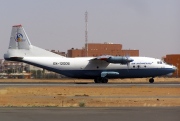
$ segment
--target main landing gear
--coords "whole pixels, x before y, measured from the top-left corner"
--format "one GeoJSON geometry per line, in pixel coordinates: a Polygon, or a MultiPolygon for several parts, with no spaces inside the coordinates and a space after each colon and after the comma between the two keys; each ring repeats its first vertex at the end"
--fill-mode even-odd
{"type": "Polygon", "coordinates": [[[94,79],[94,82],[97,83],[108,83],[108,78],[102,77],[98,77],[94,79]]]}
{"type": "Polygon", "coordinates": [[[150,78],[149,81],[151,83],[155,82],[154,81],[154,78],[150,78]]]}

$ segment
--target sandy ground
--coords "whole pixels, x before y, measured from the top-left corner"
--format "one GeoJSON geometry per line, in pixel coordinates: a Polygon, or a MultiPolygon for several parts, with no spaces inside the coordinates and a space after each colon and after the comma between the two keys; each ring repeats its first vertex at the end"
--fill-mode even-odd
{"type": "MultiPolygon", "coordinates": [[[[163,88],[155,87],[140,87],[136,86],[119,88],[120,87],[107,87],[109,86],[101,87],[102,86],[90,87],[77,87],[79,86],[73,87],[74,86],[62,87],[55,86],[47,87],[12,87],[0,88],[0,106],[5,107],[5,106],[12,107],[10,106],[31,107],[41,106],[44,107],[50,106],[63,107],[79,107],[83,106],[90,107],[118,107],[139,106],[143,106],[147,107],[148,106],[152,107],[161,106],[180,106],[180,88],[176,87],[161,87],[163,88]]],[[[2,79],[0,82],[22,82],[26,81],[41,82],[61,82],[59,81],[68,82],[85,82],[89,81],[92,82],[92,80],[76,80],[72,79],[58,80],[20,80],[16,79],[12,80],[2,79]]],[[[126,82],[131,82],[133,80],[133,82],[147,82],[147,79],[138,80],[135,79],[127,79],[126,82]]],[[[167,82],[167,79],[160,78],[155,80],[159,82],[167,82]]],[[[117,82],[123,82],[126,80],[112,80],[112,83],[117,82]]],[[[180,82],[180,80],[175,78],[168,81],[175,81],[180,82]]]]}

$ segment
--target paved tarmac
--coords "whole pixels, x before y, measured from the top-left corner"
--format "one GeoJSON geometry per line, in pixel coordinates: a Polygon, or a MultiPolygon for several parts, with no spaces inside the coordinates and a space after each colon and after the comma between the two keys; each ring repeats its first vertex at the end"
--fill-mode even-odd
{"type": "Polygon", "coordinates": [[[9,108],[5,108],[1,107],[0,110],[0,120],[3,121],[180,121],[180,107],[152,107],[154,108],[147,107],[141,108],[143,107],[136,107],[108,108],[9,108]]]}
{"type": "Polygon", "coordinates": [[[147,86],[148,87],[180,87],[180,83],[152,83],[154,84],[146,83],[111,83],[103,84],[87,83],[70,83],[54,82],[0,82],[0,87],[10,87],[12,86],[21,87],[38,86],[61,86],[61,87],[63,86],[72,87],[76,86],[81,87],[79,86],[85,87],[83,86],[90,87],[100,87],[98,86],[105,87],[128,87],[126,88],[134,86],[141,87],[147,86]]]}

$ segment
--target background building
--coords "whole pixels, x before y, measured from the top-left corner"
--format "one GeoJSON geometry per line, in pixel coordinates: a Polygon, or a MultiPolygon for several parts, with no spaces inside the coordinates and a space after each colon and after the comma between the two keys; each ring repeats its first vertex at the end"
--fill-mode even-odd
{"type": "Polygon", "coordinates": [[[139,56],[139,50],[122,50],[122,44],[105,43],[89,43],[85,45],[86,49],[85,48],[81,49],[77,49],[71,48],[73,49],[68,50],[67,56],[70,57],[82,57],[89,56],[94,57],[104,55],[122,56],[127,56],[125,55],[134,56],[139,56]]]}
{"type": "Polygon", "coordinates": [[[177,67],[177,69],[173,74],[172,76],[175,77],[179,77],[180,75],[180,70],[179,72],[180,68],[180,54],[168,54],[170,55],[166,55],[164,58],[164,61],[169,64],[171,64],[177,67]]]}
{"type": "Polygon", "coordinates": [[[29,65],[21,62],[10,61],[6,61],[2,59],[0,61],[0,78],[30,78],[31,76],[30,70],[29,69],[29,65]]]}
{"type": "Polygon", "coordinates": [[[49,79],[56,78],[60,78],[65,77],[61,75],[54,72],[48,71],[42,68],[41,68],[31,65],[21,62],[12,61],[8,61],[1,59],[0,60],[0,78],[24,78],[28,79],[33,78],[38,78],[36,79],[45,78],[49,79]]]}
{"type": "Polygon", "coordinates": [[[61,52],[58,50],[59,51],[53,50],[50,51],[59,55],[67,57],[65,56],[67,56],[65,52],[61,52]]]}

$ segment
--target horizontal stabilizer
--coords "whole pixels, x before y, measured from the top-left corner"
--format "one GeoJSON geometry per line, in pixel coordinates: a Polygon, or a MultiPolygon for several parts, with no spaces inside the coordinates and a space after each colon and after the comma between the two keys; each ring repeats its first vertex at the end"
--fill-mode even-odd
{"type": "Polygon", "coordinates": [[[10,58],[5,58],[6,60],[11,61],[19,61],[23,60],[23,57],[12,57],[10,58]]]}

